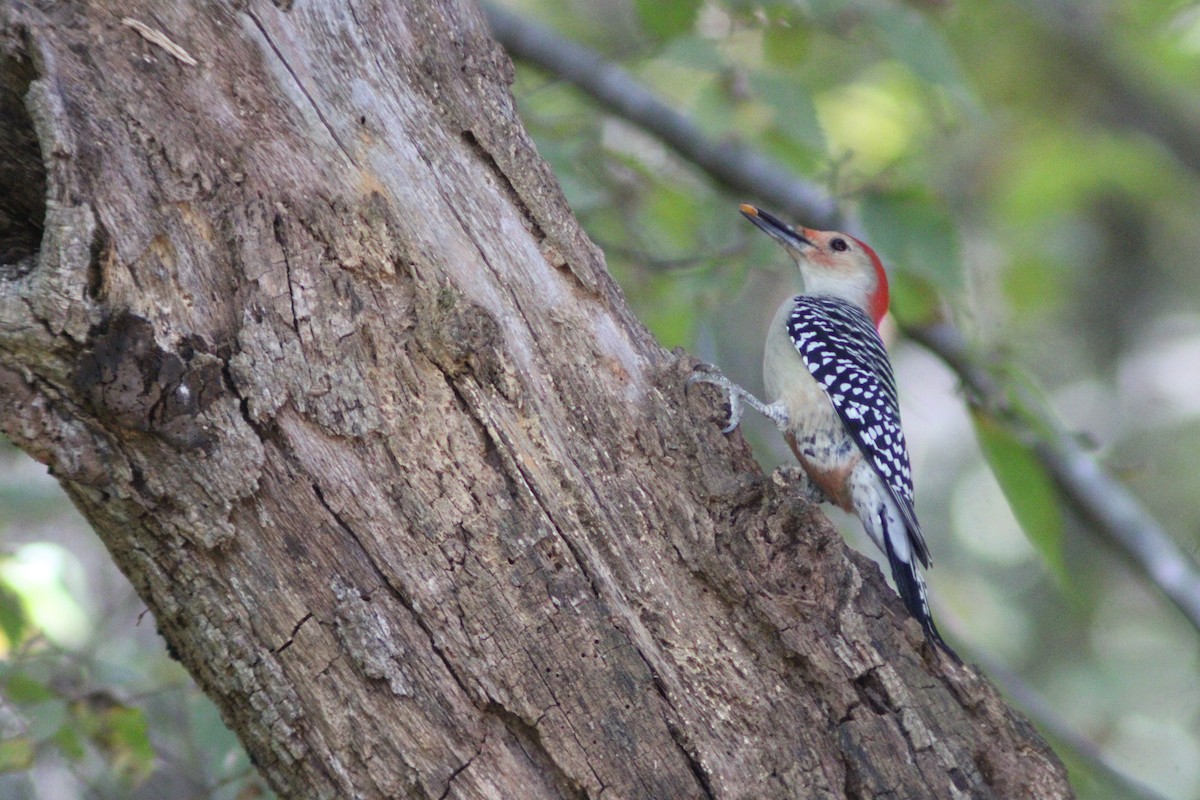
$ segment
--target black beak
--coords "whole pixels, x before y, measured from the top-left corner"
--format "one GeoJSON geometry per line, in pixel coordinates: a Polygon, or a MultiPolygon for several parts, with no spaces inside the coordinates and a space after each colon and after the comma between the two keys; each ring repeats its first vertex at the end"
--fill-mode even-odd
{"type": "Polygon", "coordinates": [[[813,247],[814,243],[803,236],[792,227],[773,215],[765,211],[748,204],[741,204],[740,210],[743,215],[758,227],[769,235],[787,246],[798,248],[806,246],[813,247]]]}

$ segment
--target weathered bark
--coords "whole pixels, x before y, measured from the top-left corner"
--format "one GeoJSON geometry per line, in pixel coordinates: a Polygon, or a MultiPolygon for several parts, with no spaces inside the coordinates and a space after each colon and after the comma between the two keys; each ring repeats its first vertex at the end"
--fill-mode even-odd
{"type": "Polygon", "coordinates": [[[512,67],[466,0],[399,3],[5,3],[0,25],[0,423],[5,434],[51,467],[154,613],[163,636],[222,711],[276,791],[292,797],[1064,797],[1070,794],[1059,761],[976,673],[936,658],[870,561],[848,551],[820,513],[795,497],[782,477],[763,479],[742,443],[720,436],[715,395],[684,396],[690,360],[662,350],[633,318],[517,119],[508,90],[512,67]]]}

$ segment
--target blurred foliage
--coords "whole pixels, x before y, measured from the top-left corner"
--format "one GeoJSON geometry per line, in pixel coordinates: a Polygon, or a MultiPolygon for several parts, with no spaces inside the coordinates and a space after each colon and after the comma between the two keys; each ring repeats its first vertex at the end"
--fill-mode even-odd
{"type": "MultiPolygon", "coordinates": [[[[1200,272],[1200,102],[1200,3],[1118,0],[1095,4],[1026,0],[839,0],[648,3],[632,0],[510,0],[506,4],[617,62],[716,140],[737,140],[787,164],[797,177],[824,186],[865,233],[891,270],[893,314],[907,325],[948,317],[970,335],[978,351],[999,354],[987,368],[1011,391],[1010,410],[1028,424],[1066,428],[1125,480],[1194,558],[1200,550],[1200,272]]],[[[930,574],[937,616],[966,646],[1009,662],[1069,726],[1094,741],[1116,766],[1173,798],[1200,798],[1200,650],[1196,630],[1070,513],[1029,448],[988,408],[969,414],[955,380],[939,362],[901,339],[892,344],[918,483],[918,503],[938,566],[930,574]]],[[[737,215],[737,203],[757,199],[730,195],[648,134],[599,110],[569,85],[520,63],[515,91],[527,125],[641,320],[668,346],[683,346],[752,390],[760,386],[761,340],[776,305],[797,287],[785,256],[737,215]]],[[[748,417],[743,429],[767,468],[791,459],[773,429],[748,417]]],[[[1088,761],[1066,754],[1082,798],[1124,796],[1105,776],[1089,773],[1088,761]]],[[[846,533],[861,550],[875,554],[852,523],[846,533]]]]}
{"type": "Polygon", "coordinates": [[[101,545],[44,469],[0,439],[0,796],[8,800],[71,800],[75,798],[222,800],[270,796],[233,734],[224,726],[216,710],[166,652],[152,625],[141,625],[144,608],[101,545]]]}
{"type": "Polygon", "coordinates": [[[33,677],[28,665],[18,662],[6,665],[1,676],[5,696],[13,708],[27,723],[21,735],[6,737],[3,743],[0,771],[6,772],[30,769],[38,749],[49,748],[68,763],[82,762],[90,753],[105,763],[105,776],[124,793],[143,784],[154,769],[154,755],[144,714],[140,709],[126,705],[106,690],[82,692],[76,687],[55,686],[33,677]]]}
{"type": "MultiPolygon", "coordinates": [[[[985,350],[1000,352],[999,376],[1039,396],[1126,481],[1193,555],[1200,554],[1200,309],[1200,154],[1200,3],[1112,0],[1093,4],[1027,0],[703,0],[510,0],[507,4],[616,61],[716,139],[744,141],[826,188],[858,222],[892,271],[893,314],[909,325],[949,314],[985,350]]],[[[911,344],[892,343],[917,480],[918,504],[937,566],[929,575],[939,623],[952,639],[1011,664],[1070,726],[1093,740],[1119,767],[1174,798],[1200,799],[1200,651],[1195,630],[1064,509],[1027,448],[984,412],[970,417],[947,369],[911,344]]],[[[232,736],[138,615],[143,607],[48,477],[0,444],[0,771],[0,797],[238,798],[265,794],[232,736]]],[[[777,248],[741,219],[733,198],[647,134],[602,112],[554,77],[519,65],[515,91],[527,125],[636,312],[666,346],[684,346],[750,388],[760,387],[761,336],[778,302],[796,288],[791,267],[777,248]]],[[[1123,796],[1083,760],[1063,751],[1082,798],[1123,796]]],[[[744,429],[767,467],[791,458],[774,430],[748,417],[744,429]]],[[[864,553],[875,552],[851,523],[846,533],[864,553]]]]}

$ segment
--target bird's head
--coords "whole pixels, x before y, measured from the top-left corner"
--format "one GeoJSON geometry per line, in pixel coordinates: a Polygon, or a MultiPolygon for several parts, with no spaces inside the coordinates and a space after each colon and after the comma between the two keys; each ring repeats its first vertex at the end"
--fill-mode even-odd
{"type": "Polygon", "coordinates": [[[877,327],[887,312],[889,299],[887,278],[880,259],[873,249],[855,237],[842,233],[791,226],[772,215],[751,205],[743,204],[740,208],[742,214],[758,227],[778,241],[798,265],[807,294],[837,297],[859,305],[868,313],[877,327]]]}

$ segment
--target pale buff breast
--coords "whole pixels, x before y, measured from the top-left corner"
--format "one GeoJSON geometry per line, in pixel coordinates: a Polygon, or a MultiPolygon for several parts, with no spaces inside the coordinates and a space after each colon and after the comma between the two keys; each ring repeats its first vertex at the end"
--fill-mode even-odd
{"type": "Polygon", "coordinates": [[[772,322],[765,343],[763,368],[766,398],[770,403],[781,402],[788,415],[789,425],[785,435],[802,467],[836,504],[850,511],[850,498],[844,494],[848,484],[846,479],[860,460],[861,455],[850,439],[828,396],[812,376],[790,338],[787,328],[787,318],[794,305],[790,298],[781,305],[772,322]]]}

